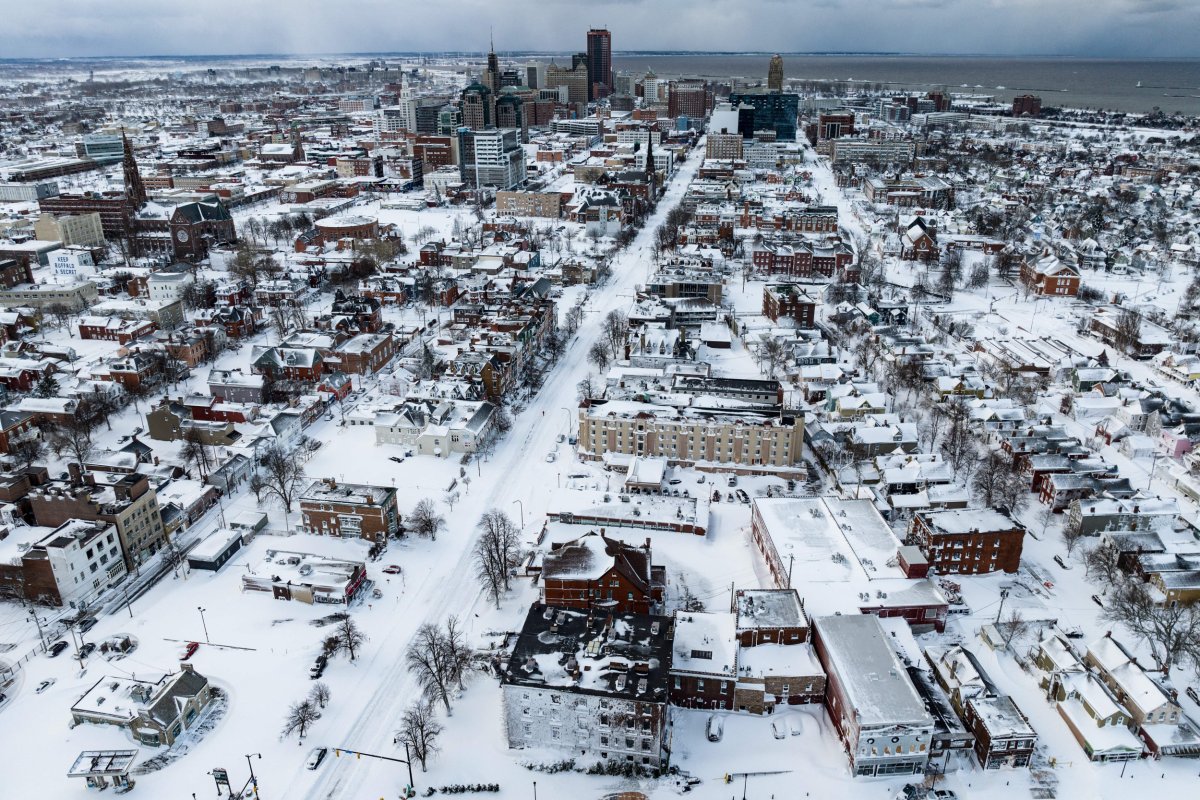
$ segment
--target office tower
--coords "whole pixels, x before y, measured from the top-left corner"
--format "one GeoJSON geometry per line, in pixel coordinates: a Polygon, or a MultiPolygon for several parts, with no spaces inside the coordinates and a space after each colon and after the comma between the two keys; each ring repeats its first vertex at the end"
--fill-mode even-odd
{"type": "Polygon", "coordinates": [[[462,124],[473,129],[481,129],[495,124],[494,106],[495,100],[493,92],[486,86],[480,83],[473,83],[464,89],[461,97],[462,111],[462,124]]]}
{"type": "Polygon", "coordinates": [[[589,77],[589,100],[599,100],[612,92],[611,33],[605,29],[590,29],[587,34],[587,62],[589,77]]]}
{"type": "Polygon", "coordinates": [[[546,88],[551,89],[563,86],[568,87],[568,103],[586,103],[588,98],[588,75],[586,61],[579,61],[573,58],[573,66],[569,69],[557,65],[552,61],[546,71],[546,88]]]}
{"type": "Polygon", "coordinates": [[[775,54],[770,61],[768,73],[768,89],[773,92],[781,92],[783,88],[784,73],[783,60],[779,54],[775,54]]]}
{"type": "Polygon", "coordinates": [[[753,125],[754,131],[765,130],[774,130],[780,141],[795,141],[800,97],[796,94],[777,92],[763,93],[745,92],[743,93],[731,93],[729,100],[734,106],[747,105],[754,107],[754,118],[753,125]]]}
{"type": "Polygon", "coordinates": [[[512,189],[525,179],[525,154],[518,138],[519,131],[491,129],[476,132],[462,127],[458,132],[460,147],[460,178],[474,187],[487,187],[499,189],[512,189]]]}

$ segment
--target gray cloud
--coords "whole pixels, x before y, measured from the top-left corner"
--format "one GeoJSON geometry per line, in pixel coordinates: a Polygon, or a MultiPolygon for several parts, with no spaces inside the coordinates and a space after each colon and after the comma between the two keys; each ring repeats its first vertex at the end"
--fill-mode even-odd
{"type": "Polygon", "coordinates": [[[0,54],[9,58],[170,54],[312,53],[416,51],[485,51],[491,26],[500,50],[568,51],[581,49],[589,25],[609,27],[616,50],[740,50],[798,52],[869,52],[960,53],[1008,55],[1051,54],[1104,57],[1193,57],[1199,55],[1200,2],[1177,0],[889,0],[591,0],[585,4],[571,0],[439,0],[425,3],[370,0],[208,0],[204,3],[164,3],[159,0],[57,0],[49,19],[43,3],[9,3],[0,32],[0,54]]]}

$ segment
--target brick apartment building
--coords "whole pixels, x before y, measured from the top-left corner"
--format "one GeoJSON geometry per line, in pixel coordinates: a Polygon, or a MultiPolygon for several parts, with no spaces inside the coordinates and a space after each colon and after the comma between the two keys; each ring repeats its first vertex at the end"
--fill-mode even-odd
{"type": "Polygon", "coordinates": [[[343,537],[358,537],[378,543],[398,533],[400,522],[395,488],[357,484],[340,484],[331,478],[313,482],[298,500],[303,521],[302,527],[310,533],[343,537]]]}
{"type": "Polygon", "coordinates": [[[805,288],[792,284],[773,284],[763,288],[763,314],[778,323],[780,317],[791,317],[799,328],[813,328],[815,324],[815,312],[820,299],[816,294],[812,294],[805,288]]]}
{"type": "Polygon", "coordinates": [[[1025,527],[1001,510],[975,509],[962,509],[936,512],[919,512],[914,515],[909,530],[909,540],[919,547],[932,568],[941,574],[982,574],[998,571],[1014,573],[1019,570],[1025,527]]]}

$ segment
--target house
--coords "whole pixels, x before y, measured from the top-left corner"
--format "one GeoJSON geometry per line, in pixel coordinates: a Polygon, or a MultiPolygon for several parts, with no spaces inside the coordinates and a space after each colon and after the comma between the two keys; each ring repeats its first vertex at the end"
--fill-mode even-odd
{"type": "Polygon", "coordinates": [[[313,482],[298,498],[302,519],[302,527],[311,533],[339,537],[358,537],[379,543],[399,533],[400,517],[397,506],[397,493],[394,487],[357,484],[340,484],[332,478],[313,482]]]}
{"type": "Polygon", "coordinates": [[[326,363],[330,369],[337,369],[347,374],[364,375],[373,375],[383,369],[392,359],[396,352],[396,342],[390,334],[363,333],[352,338],[341,345],[327,358],[326,363]]]}
{"type": "Polygon", "coordinates": [[[939,247],[937,241],[937,226],[922,217],[918,216],[912,220],[901,234],[900,256],[902,260],[935,261],[939,256],[939,247]]]}
{"type": "Polygon", "coordinates": [[[189,662],[181,662],[181,672],[166,675],[154,682],[124,677],[101,677],[71,708],[72,721],[77,724],[87,723],[112,725],[127,729],[138,743],[150,746],[172,745],[184,730],[191,729],[214,697],[208,679],[195,671],[189,662]]]}
{"type": "Polygon", "coordinates": [[[1084,658],[1084,663],[1097,671],[1098,676],[1129,712],[1132,722],[1138,726],[1156,723],[1178,724],[1182,715],[1181,707],[1145,671],[1128,650],[1109,634],[1088,645],[1084,658]]]}
{"type": "Polygon", "coordinates": [[[909,528],[909,539],[919,547],[932,568],[941,574],[981,574],[998,571],[1013,573],[1019,571],[1021,554],[1026,528],[1006,512],[998,509],[963,509],[934,512],[919,512],[914,515],[909,528]]]}
{"type": "Polygon", "coordinates": [[[656,610],[663,599],[665,568],[652,566],[650,538],[640,547],[631,546],[597,532],[590,532],[572,541],[554,545],[543,559],[540,582],[540,600],[549,606],[622,613],[649,614],[656,610]]]}
{"type": "Polygon", "coordinates": [[[9,526],[4,541],[15,550],[13,557],[0,563],[0,594],[36,603],[82,610],[89,606],[108,588],[120,582],[127,574],[119,540],[113,526],[107,522],[69,519],[48,533],[42,527],[9,526]]]}
{"type": "Polygon", "coordinates": [[[827,677],[826,710],[848,755],[852,774],[860,776],[924,774],[928,760],[934,721],[891,644],[879,620],[870,615],[851,615],[819,617],[814,621],[814,648],[827,677]]]}
{"type": "Polygon", "coordinates": [[[974,751],[979,765],[985,769],[995,769],[1006,766],[1029,767],[1037,741],[1037,734],[1010,696],[1000,693],[971,651],[960,646],[927,648],[925,654],[939,685],[948,693],[952,705],[975,738],[974,751]]]}
{"type": "Polygon", "coordinates": [[[507,664],[499,666],[507,743],[511,749],[553,748],[613,764],[652,768],[664,766],[669,758],[671,726],[668,708],[668,669],[672,658],[673,626],[672,617],[577,611],[535,603],[530,609],[507,664]]]}

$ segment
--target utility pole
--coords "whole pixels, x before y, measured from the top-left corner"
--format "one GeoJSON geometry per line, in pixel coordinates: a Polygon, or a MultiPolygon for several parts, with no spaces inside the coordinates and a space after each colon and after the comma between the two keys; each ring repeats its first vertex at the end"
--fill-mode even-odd
{"type": "Polygon", "coordinates": [[[1009,594],[1009,590],[1006,588],[1001,590],[1000,595],[1000,605],[997,613],[995,622],[998,624],[1000,620],[1005,600],[1009,594]]]}
{"type": "Polygon", "coordinates": [[[787,585],[790,590],[792,587],[792,576],[794,561],[794,554],[790,554],[789,557],[788,576],[788,580],[787,585]]]}
{"type": "Polygon", "coordinates": [[[36,614],[35,609],[30,609],[29,614],[34,619],[43,648],[43,652],[45,652],[47,648],[46,642],[40,619],[36,614]]]}
{"type": "Polygon", "coordinates": [[[255,797],[259,797],[257,778],[253,769],[252,756],[256,756],[260,761],[262,757],[261,753],[255,753],[253,754],[246,754],[245,757],[247,760],[250,772],[250,778],[255,797]]]}
{"type": "Polygon", "coordinates": [[[205,620],[204,613],[206,609],[198,606],[197,608],[201,616],[202,624],[205,634],[206,643],[211,643],[205,620]]]}

